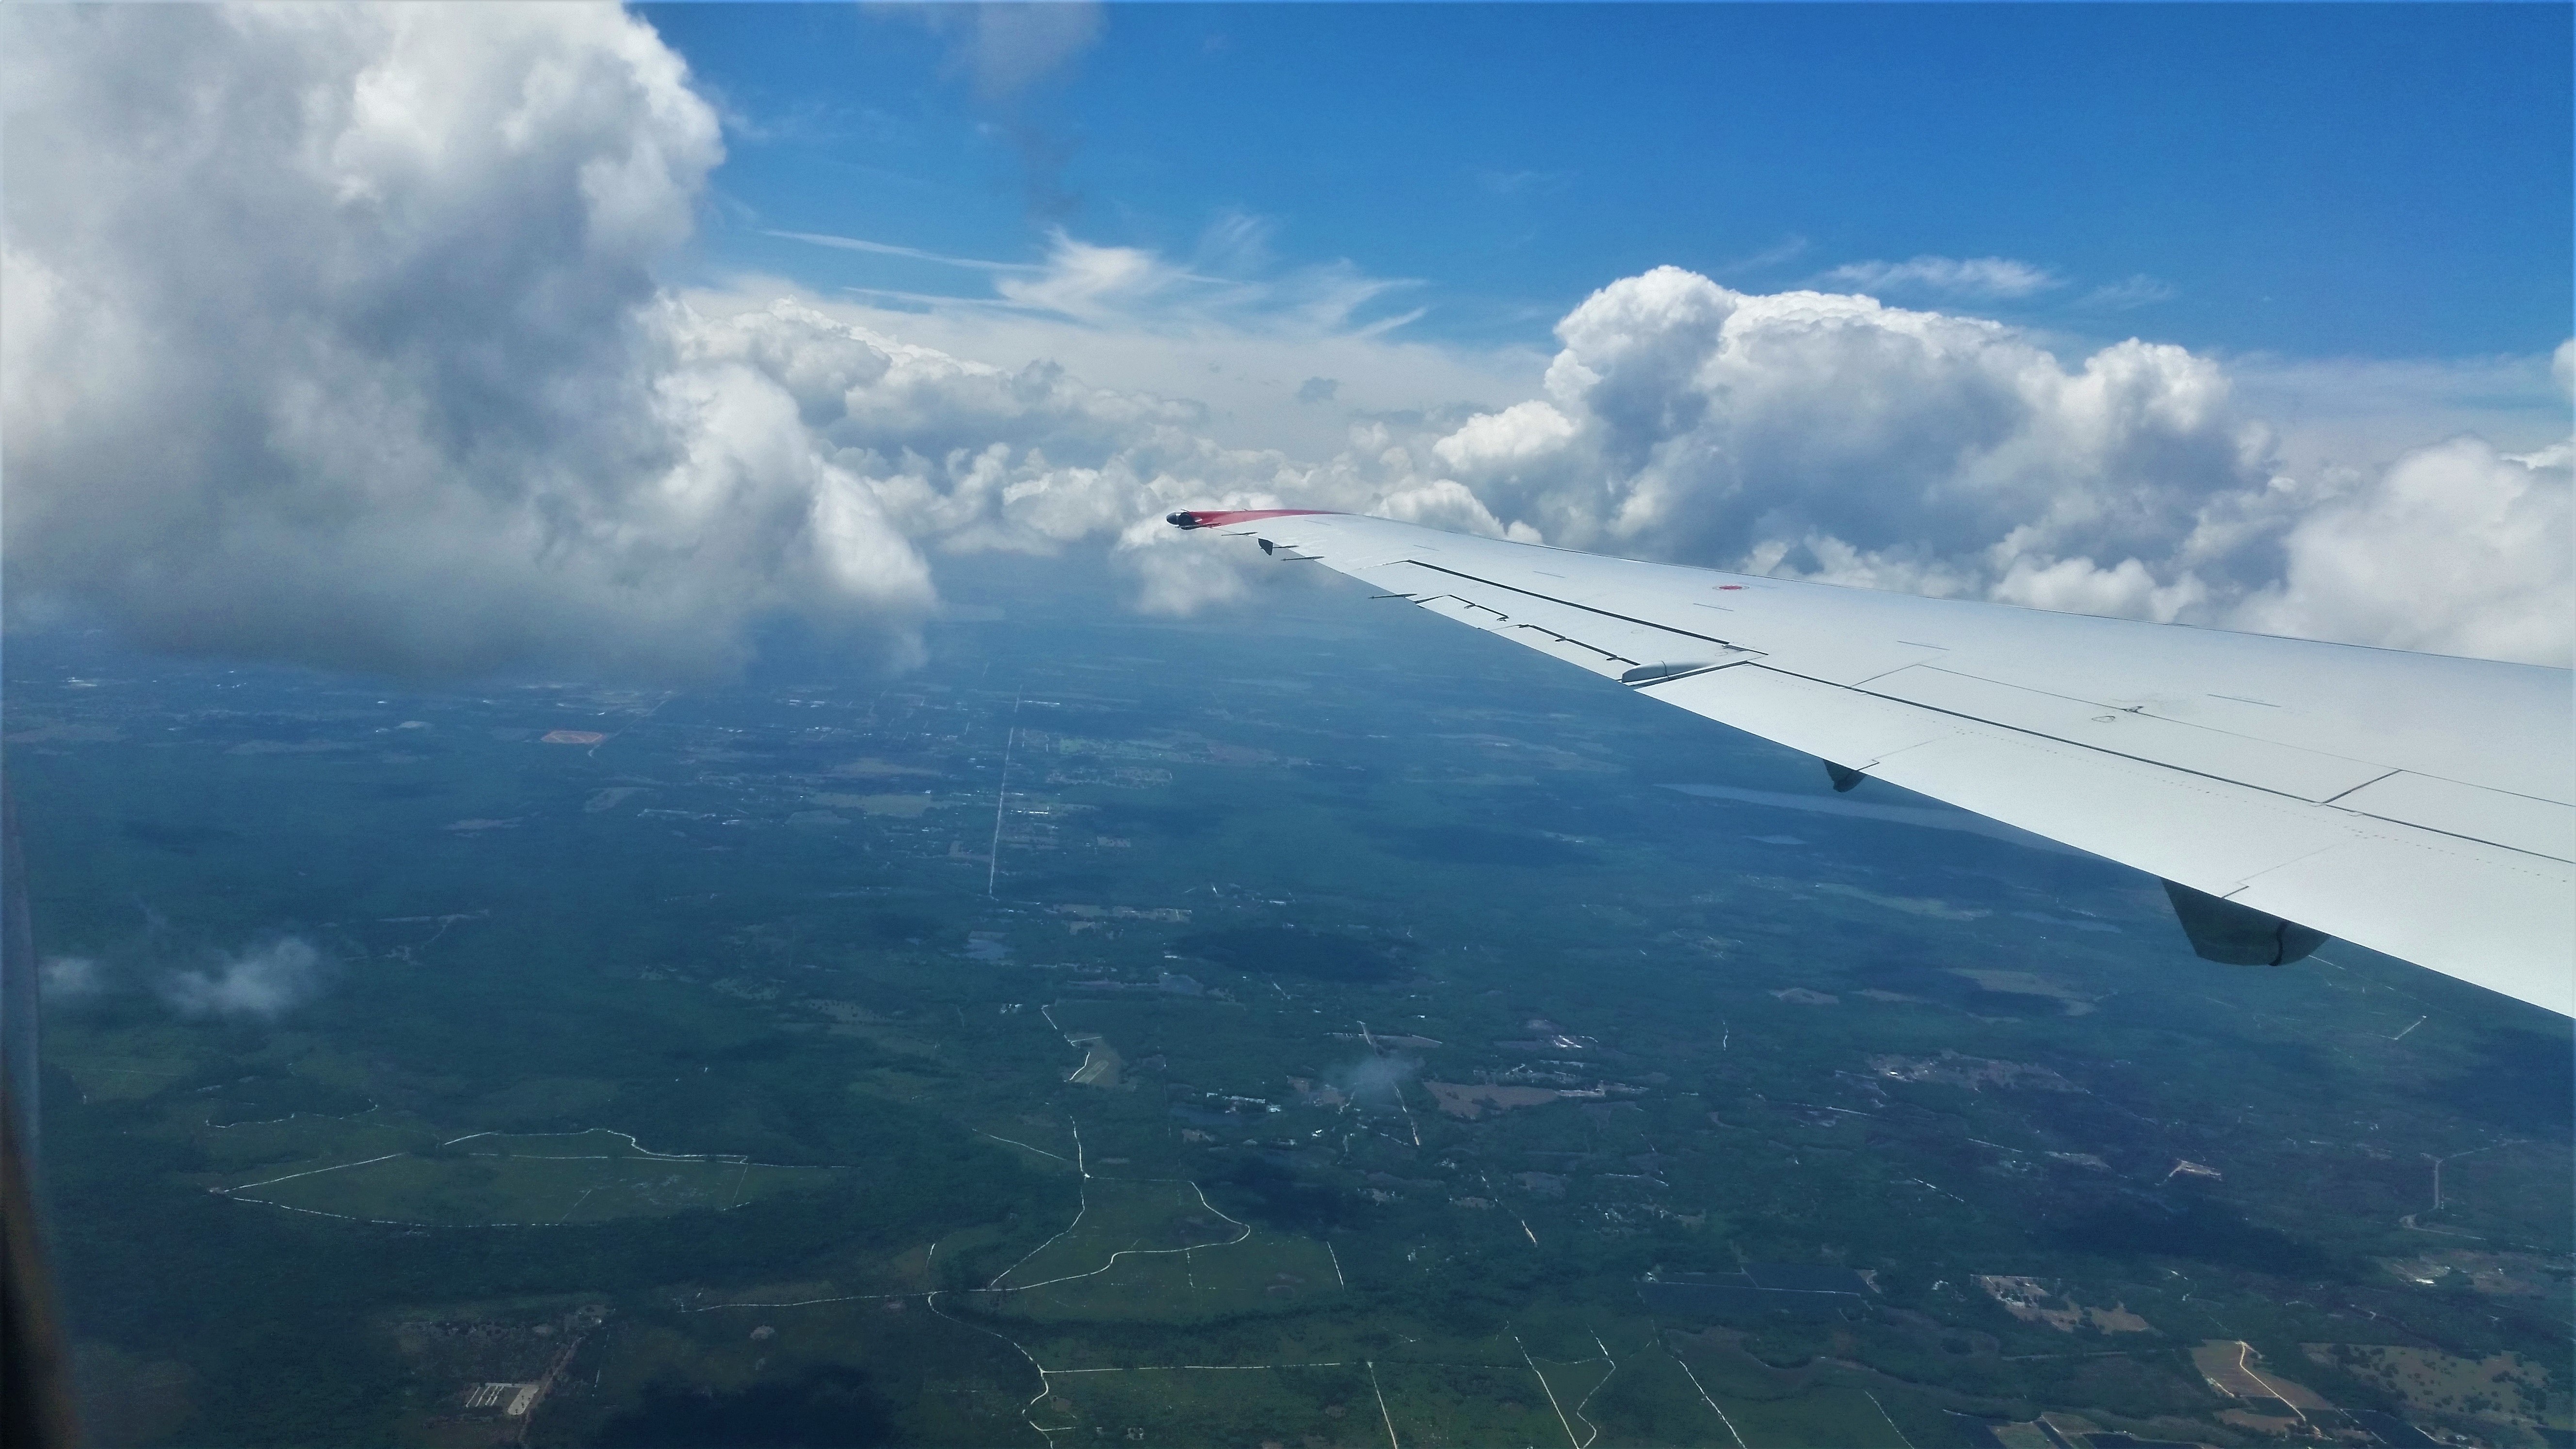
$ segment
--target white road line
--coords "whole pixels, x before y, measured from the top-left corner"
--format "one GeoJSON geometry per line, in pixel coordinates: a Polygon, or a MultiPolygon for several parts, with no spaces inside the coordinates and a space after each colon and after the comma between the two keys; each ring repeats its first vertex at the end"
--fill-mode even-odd
{"type": "MultiPolygon", "coordinates": [[[[463,1142],[487,1137],[508,1136],[527,1138],[550,1137],[583,1137],[596,1133],[616,1137],[626,1142],[635,1155],[653,1160],[676,1161],[740,1162],[748,1160],[746,1154],[721,1153],[681,1154],[660,1153],[642,1147],[634,1135],[613,1129],[593,1128],[575,1132],[506,1134],[495,1131],[475,1132],[442,1142],[441,1147],[453,1146],[463,1142]]],[[[615,1160],[613,1154],[568,1155],[558,1160],[588,1160],[594,1156],[615,1160]]],[[[491,1155],[539,1157],[535,1154],[505,1153],[491,1155]]],[[[767,1166],[793,1164],[753,1164],[767,1166]]]]}
{"type": "Polygon", "coordinates": [[[1598,1336],[1594,1334],[1596,1346],[1603,1360],[1610,1364],[1610,1372],[1594,1385],[1576,1406],[1573,1412],[1574,1417],[1584,1418],[1592,1434],[1584,1440],[1584,1445],[1588,1446],[1598,1438],[1600,1431],[1599,1426],[1590,1421],[1583,1411],[1590,1401],[1615,1375],[1618,1365],[1598,1336]]]}
{"type": "Polygon", "coordinates": [[[1078,1225],[1087,1209],[1087,1193],[1080,1202],[1075,1219],[1068,1223],[1068,1227],[1043,1242],[990,1282],[985,1289],[972,1291],[995,1291],[1003,1280],[1050,1245],[1072,1231],[1078,1225]]]}
{"type": "Polygon", "coordinates": [[[303,1177],[381,1162],[411,1154],[396,1152],[369,1159],[299,1172],[228,1188],[215,1188],[209,1190],[218,1195],[229,1195],[254,1188],[303,1177]]]}
{"type": "Polygon", "coordinates": [[[1373,1361],[1367,1361],[1367,1368],[1372,1384],[1373,1393],[1376,1398],[1388,1436],[1391,1449],[1401,1449],[1374,1368],[1373,1361]]]}
{"type": "Polygon", "coordinates": [[[730,1308],[777,1309],[855,1301],[880,1301],[918,1297],[928,1298],[932,1294],[923,1292],[842,1295],[784,1302],[730,1302],[705,1305],[684,1310],[693,1314],[730,1308]]]}
{"type": "Polygon", "coordinates": [[[1583,1449],[1544,1375],[1515,1333],[1511,1336],[1530,1370],[1540,1383],[1573,1449],[1583,1449]]]}
{"type": "Polygon", "coordinates": [[[1070,1426],[1064,1429],[1049,1430],[1037,1424],[1030,1411],[1052,1393],[1047,1371],[1019,1342],[992,1330],[956,1319],[940,1311],[936,1305],[937,1292],[925,1295],[925,1304],[930,1312],[946,1320],[1002,1340],[1022,1354],[1039,1374],[1041,1385],[1039,1392],[1024,1405],[1023,1418],[1035,1432],[1039,1432],[1052,1449],[1054,1432],[1070,1432],[1070,1426]]]}
{"type": "Polygon", "coordinates": [[[1671,1353],[1677,1366],[1681,1368],[1703,1401],[1719,1418],[1739,1449],[1749,1449],[1742,1437],[1723,1410],[1707,1392],[1682,1358],[1667,1347],[1667,1352],[1671,1353]]]}
{"type": "Polygon", "coordinates": [[[1347,1361],[1316,1361],[1274,1364],[1222,1365],[1195,1364],[1118,1366],[1076,1369],[1040,1370],[1048,1376],[1059,1376],[1135,1372],[1224,1371],[1266,1371],[1314,1367],[1332,1367],[1347,1366],[1347,1361]]]}
{"type": "Polygon", "coordinates": [[[2281,1401],[2285,1406],[2290,1407],[2303,1425],[2308,1424],[2305,1414],[2273,1385],[2252,1370],[2247,1360],[2250,1353],[2250,1345],[2240,1340],[2238,1369],[2263,1387],[2275,1398],[2281,1401]]]}
{"type": "Polygon", "coordinates": [[[1870,1391],[1864,1389],[1864,1395],[1873,1403],[1905,1449],[1913,1449],[1912,1445],[1885,1409],[1870,1391]]]}
{"type": "MultiPolygon", "coordinates": [[[[1140,1179],[1141,1182],[1182,1182],[1191,1187],[1206,1211],[1240,1230],[1236,1236],[1220,1243],[1196,1244],[1174,1249],[1122,1249],[1115,1251],[1101,1267],[1086,1272],[1005,1288],[1002,1281],[1050,1245],[1072,1231],[1087,1211],[1087,1188],[1074,1222],[1023,1257],[981,1289],[963,1290],[969,1292],[1020,1292],[1103,1274],[1114,1268],[1119,1258],[1132,1255],[1145,1256],[1193,1252],[1200,1248],[1237,1245],[1247,1240],[1252,1232],[1250,1225],[1230,1217],[1207,1201],[1202,1188],[1192,1179],[1140,1179]]],[[[1076,1126],[1077,1150],[1081,1150],[1076,1126]]]]}
{"type": "Polygon", "coordinates": [[[1008,772],[1016,736],[1015,720],[1021,704],[1020,696],[1015,693],[1012,723],[1006,733],[1006,748],[997,789],[996,815],[991,845],[988,851],[988,898],[994,897],[997,887],[999,838],[1002,831],[1007,790],[1008,772]]]}
{"type": "MultiPolygon", "coordinates": [[[[1195,1245],[1187,1248],[1169,1249],[1126,1249],[1116,1250],[1102,1266],[1084,1273],[1067,1275],[1032,1283],[1005,1288],[999,1286],[999,1279],[985,1288],[964,1290],[970,1292],[1022,1292],[1066,1282],[1074,1281],[1100,1275],[1111,1271],[1119,1259],[1128,1256],[1149,1256],[1191,1252],[1200,1247],[1233,1246],[1242,1242],[1250,1235],[1250,1227],[1240,1224],[1236,1224],[1245,1230],[1237,1236],[1222,1243],[1195,1245]]],[[[1070,1225],[1066,1231],[1070,1232],[1070,1225]]]]}
{"type": "Polygon", "coordinates": [[[1062,1162],[1069,1162],[1069,1160],[1057,1154],[1040,1149],[1028,1144],[987,1132],[979,1132],[980,1135],[1062,1162]]]}

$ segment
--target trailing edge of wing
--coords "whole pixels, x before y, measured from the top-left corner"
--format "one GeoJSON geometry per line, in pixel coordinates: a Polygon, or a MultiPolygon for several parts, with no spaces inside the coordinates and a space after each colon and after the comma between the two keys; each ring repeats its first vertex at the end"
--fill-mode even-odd
{"type": "Polygon", "coordinates": [[[2576,698],[2567,671],[1928,599],[1605,558],[1342,514],[1278,511],[1173,514],[1175,525],[1257,537],[1272,556],[1317,561],[1411,602],[1722,723],[2164,878],[2197,892],[2341,937],[2565,1015],[2576,1014],[2576,698]]]}

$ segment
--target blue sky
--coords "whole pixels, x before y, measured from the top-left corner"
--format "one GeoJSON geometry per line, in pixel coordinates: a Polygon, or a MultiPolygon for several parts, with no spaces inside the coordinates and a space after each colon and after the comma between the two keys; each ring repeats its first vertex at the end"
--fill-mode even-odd
{"type": "Polygon", "coordinates": [[[1593,288],[1664,262],[1750,291],[1813,283],[2001,318],[2092,341],[2136,334],[2218,352],[2380,358],[2543,353],[2568,335],[2571,304],[2570,8],[2563,6],[1116,6],[1028,40],[1021,82],[979,71],[969,13],[738,4],[641,9],[729,110],[728,152],[696,264],[777,274],[813,287],[988,296],[985,275],[933,262],[822,249],[765,232],[837,234],[968,258],[1034,262],[1050,229],[1238,271],[1344,261],[1370,278],[1398,279],[1359,315],[1420,313],[1406,335],[1467,345],[1546,344],[1547,327],[1593,288]],[[2030,270],[1922,275],[1868,269],[1920,257],[2009,259],[2030,270]],[[1211,258],[1203,238],[1232,218],[1239,223],[1211,258]],[[1268,257],[1241,256],[1246,217],[1268,257]]]}
{"type": "Polygon", "coordinates": [[[1323,506],[1604,552],[1945,596],[2563,665],[2576,650],[2569,6],[1660,6],[714,5],[661,8],[354,4],[299,7],[0,6],[11,153],[0,221],[13,617],[100,617],[152,646],[449,673],[547,663],[645,676],[725,671],[762,619],[794,614],[911,659],[950,560],[981,552],[1080,553],[1127,578],[1139,609],[1181,611],[1255,599],[1253,576],[1160,524],[1180,506],[1323,506]]]}

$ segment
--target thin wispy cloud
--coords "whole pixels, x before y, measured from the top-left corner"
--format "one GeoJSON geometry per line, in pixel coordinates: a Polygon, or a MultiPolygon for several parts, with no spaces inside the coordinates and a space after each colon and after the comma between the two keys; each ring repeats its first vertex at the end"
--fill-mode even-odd
{"type": "Polygon", "coordinates": [[[1561,170],[1512,170],[1486,169],[1473,173],[1479,188],[1494,196],[1505,198],[1524,198],[1550,195],[1562,190],[1576,178],[1576,172],[1561,170]]]}
{"type": "Polygon", "coordinates": [[[2177,290],[2171,283],[2143,274],[2137,274],[2123,280],[2098,287],[2086,294],[2077,305],[2088,310],[2123,311],[2167,301],[2177,295],[2177,290]]]}
{"type": "Polygon", "coordinates": [[[1822,275],[1823,282],[1860,291],[1928,295],[1970,301],[2015,300],[2063,286],[2065,281],[2044,267],[2005,257],[1954,258],[1924,254],[1901,262],[1874,260],[1851,263],[1834,268],[1822,275]]]}
{"type": "Polygon", "coordinates": [[[990,272],[1038,272],[1044,270],[1039,265],[953,256],[919,248],[836,235],[784,230],[767,230],[765,235],[836,249],[929,262],[941,265],[990,272]]]}
{"type": "Polygon", "coordinates": [[[864,7],[871,15],[912,20],[949,41],[949,67],[968,76],[979,99],[989,103],[1006,101],[1067,66],[1097,42],[1105,26],[1105,8],[1096,0],[990,0],[969,4],[871,3],[864,7]]]}
{"type": "Polygon", "coordinates": [[[1080,212],[1084,195],[1067,178],[1083,139],[1081,132],[1051,122],[1042,103],[1047,81],[1069,75],[1076,61],[1098,41],[1106,26],[1106,7],[1098,0],[984,0],[980,3],[887,3],[871,0],[862,9],[881,17],[911,20],[947,41],[946,73],[967,78],[985,127],[1019,151],[1026,213],[1034,220],[1062,221],[1080,212]]]}
{"type": "Polygon", "coordinates": [[[1050,230],[1045,260],[1033,263],[958,257],[911,246],[821,233],[773,230],[766,235],[842,250],[982,272],[995,278],[990,297],[959,296],[861,284],[846,285],[845,293],[916,306],[1016,309],[1098,324],[1125,322],[1147,325],[1212,324],[1269,330],[1373,336],[1401,327],[1423,315],[1422,308],[1362,320],[1372,302],[1417,283],[1369,276],[1345,261],[1280,269],[1271,262],[1269,222],[1229,212],[1210,226],[1186,263],[1151,248],[1091,243],[1060,227],[1050,230]]]}
{"type": "Polygon", "coordinates": [[[1741,258],[1721,264],[1711,269],[1711,274],[1717,276],[1732,276],[1761,271],[1792,261],[1805,253],[1811,245],[1806,237],[1793,234],[1773,245],[1741,258]]]}

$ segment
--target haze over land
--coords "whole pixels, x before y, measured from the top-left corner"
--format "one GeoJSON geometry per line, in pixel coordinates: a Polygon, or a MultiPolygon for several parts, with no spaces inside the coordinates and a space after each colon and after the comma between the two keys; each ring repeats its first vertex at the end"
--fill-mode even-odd
{"type": "Polygon", "coordinates": [[[1076,570],[961,564],[980,622],[929,625],[930,665],[892,686],[817,654],[744,686],[679,694],[548,684],[424,691],[287,671],[184,667],[45,640],[11,649],[9,740],[51,981],[46,1129],[73,1330],[100,1442],[1031,1443],[1551,1442],[1948,1445],[2059,1430],[2231,1445],[2374,1413],[2510,1445],[2567,1425],[2569,1058],[2557,1018],[2341,944],[2283,971],[2195,961],[2152,880],[2089,858],[1944,826],[1968,818],[1876,785],[1835,795],[1811,762],[1526,658],[1341,588],[1294,593],[1261,622],[1133,623],[1076,570]],[[2292,1398],[2203,1372],[2219,1352],[2292,1398]]]}

